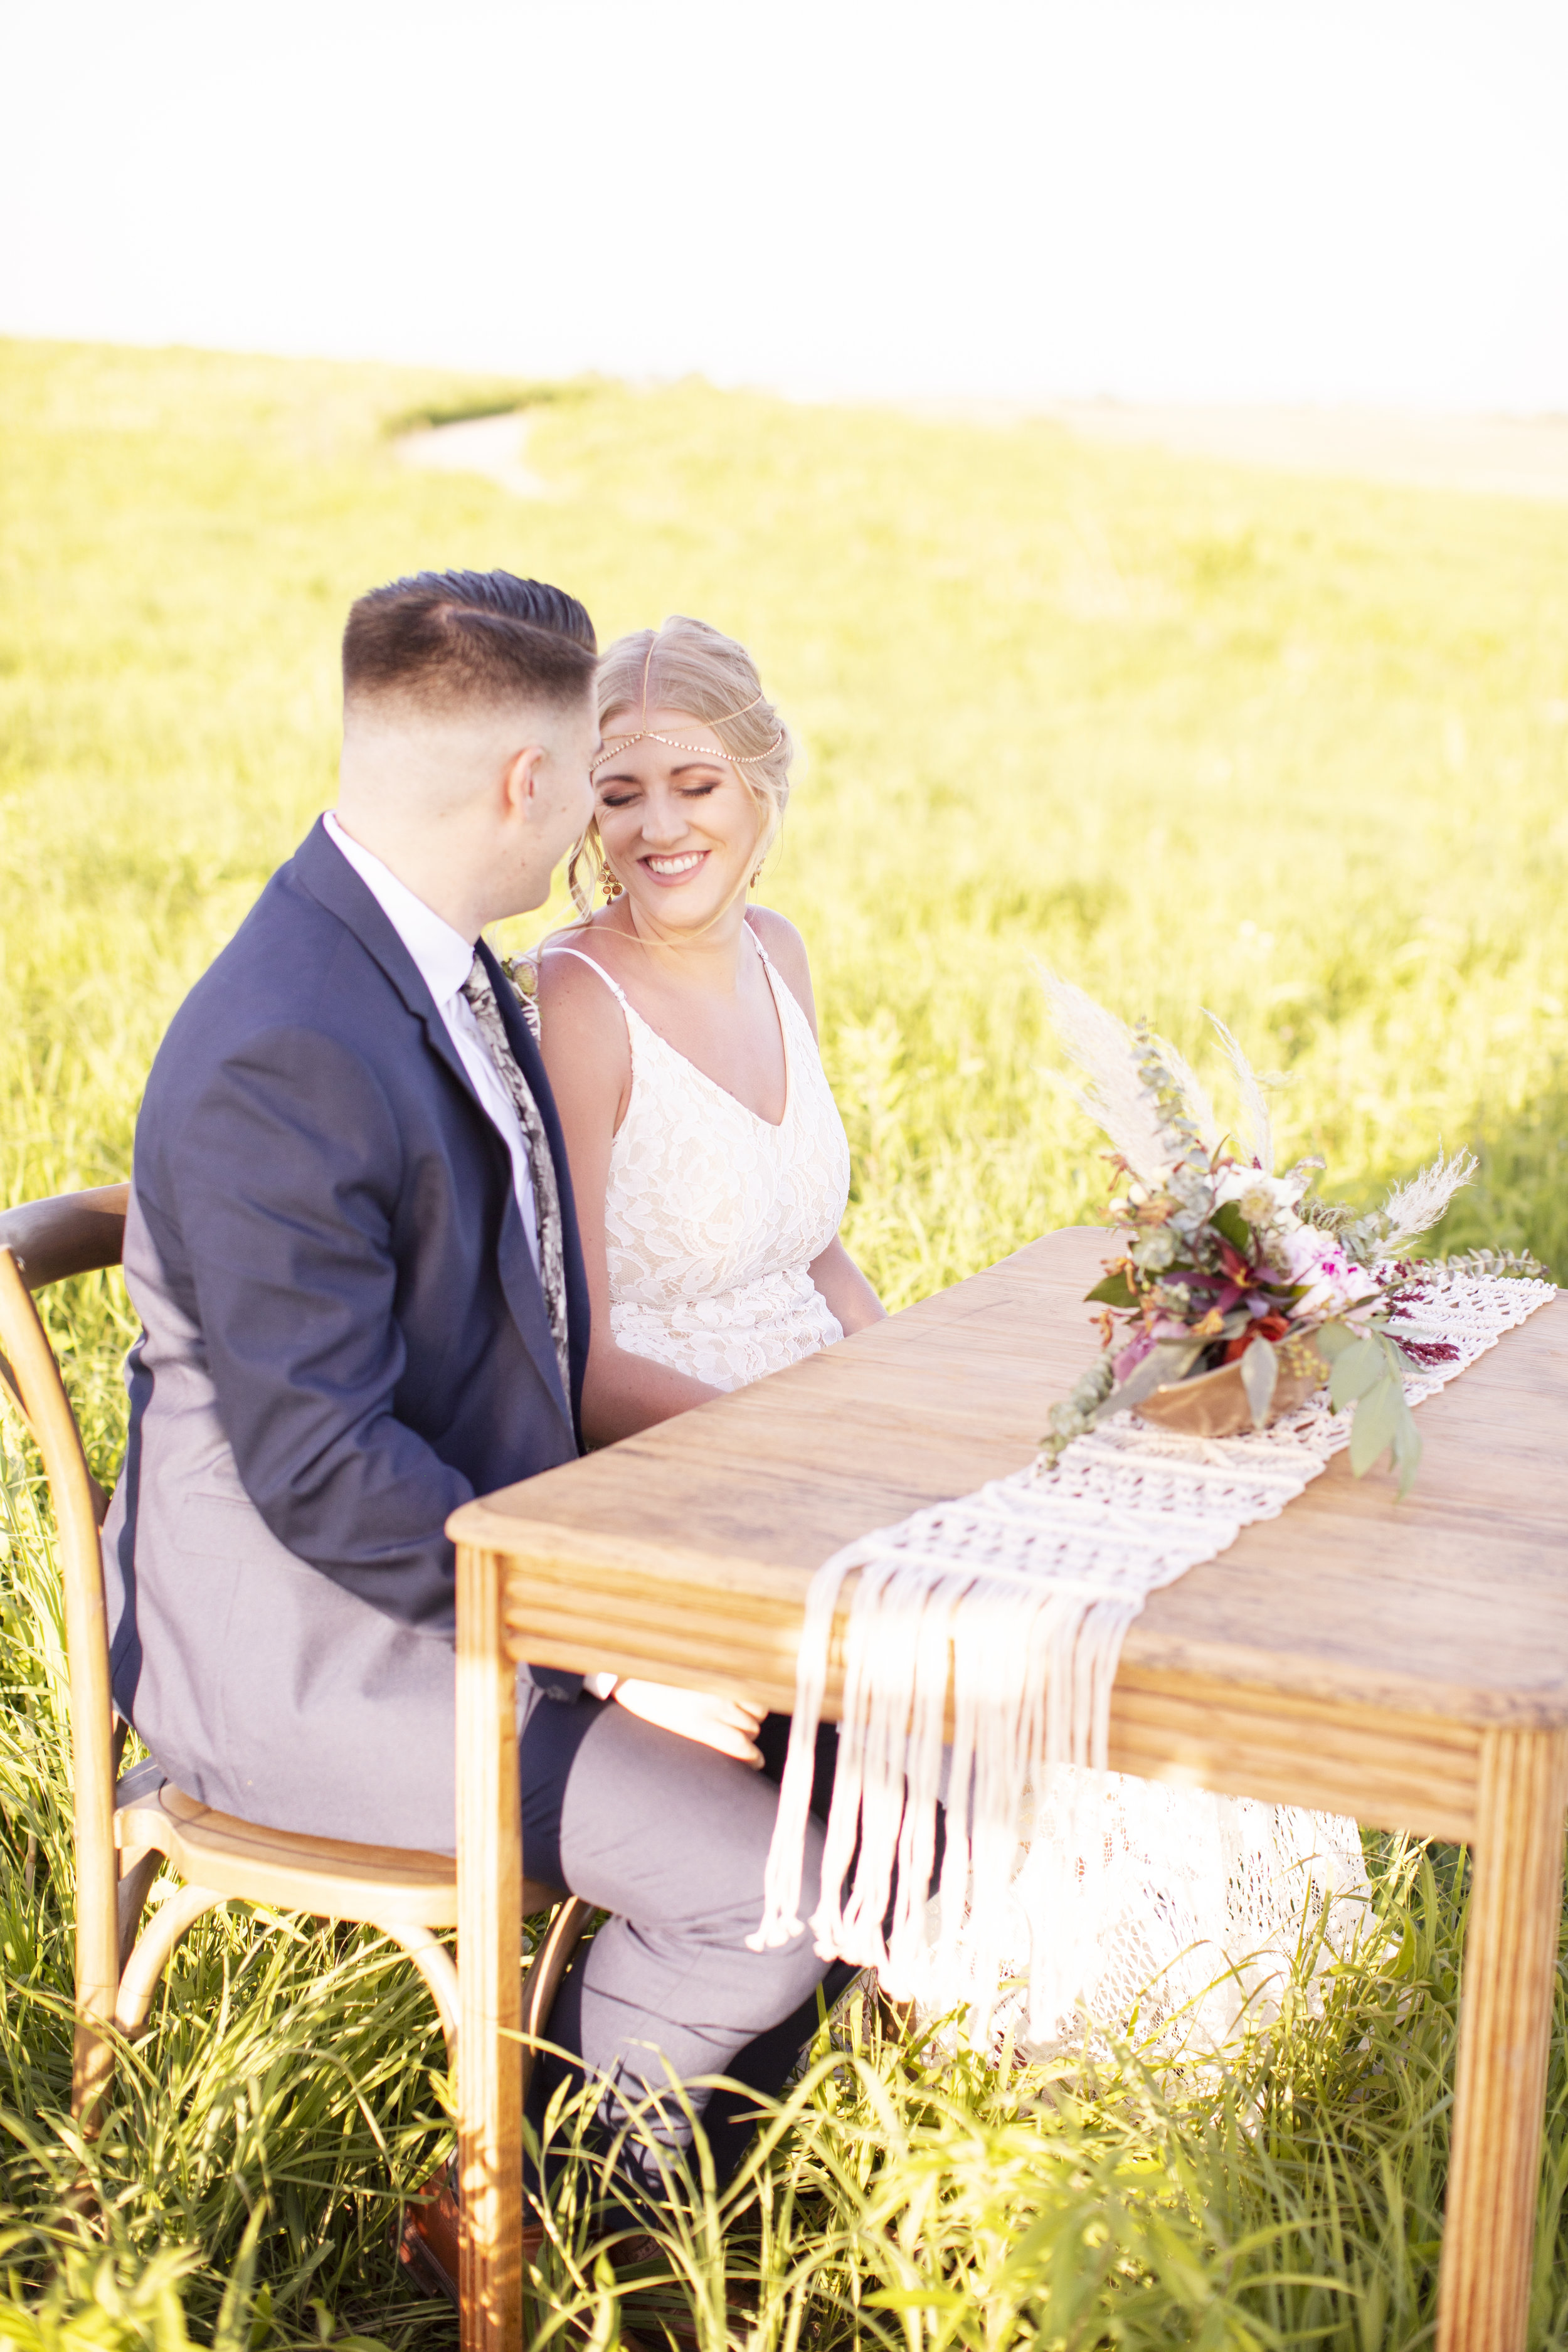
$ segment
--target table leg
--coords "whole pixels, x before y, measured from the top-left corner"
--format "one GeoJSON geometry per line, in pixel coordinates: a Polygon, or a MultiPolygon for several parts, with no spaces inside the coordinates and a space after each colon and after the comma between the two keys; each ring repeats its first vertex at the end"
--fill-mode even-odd
{"type": "Polygon", "coordinates": [[[1454,2129],[1439,2296],[1437,2352],[1521,2352],[1525,2343],[1563,1876],[1564,1808],[1568,1801],[1568,1733],[1497,1731],[1483,1737],[1470,1904],[1463,1963],[1454,2129]]]}
{"type": "Polygon", "coordinates": [[[457,2106],[461,2206],[460,2337],[462,2352],[519,2352],[522,2342],[521,2020],[521,1864],[514,1670],[508,1657],[500,1621],[501,1567],[495,1556],[461,1545],[458,1550],[457,1635],[457,1788],[459,2001],[457,2106]]]}

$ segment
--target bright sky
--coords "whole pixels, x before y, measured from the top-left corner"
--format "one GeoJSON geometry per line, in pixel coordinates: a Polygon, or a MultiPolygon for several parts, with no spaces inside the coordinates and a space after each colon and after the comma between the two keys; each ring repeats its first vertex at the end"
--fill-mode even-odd
{"type": "Polygon", "coordinates": [[[1568,7],[1560,0],[5,0],[0,14],[0,331],[441,362],[521,373],[703,373],[813,394],[1089,394],[1150,399],[1352,400],[1568,411],[1568,7]]]}

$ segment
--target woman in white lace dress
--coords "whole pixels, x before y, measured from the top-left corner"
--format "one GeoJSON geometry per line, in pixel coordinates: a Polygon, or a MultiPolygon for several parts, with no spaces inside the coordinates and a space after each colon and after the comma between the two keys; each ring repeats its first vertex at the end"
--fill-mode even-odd
{"type": "Polygon", "coordinates": [[[677,619],[615,645],[601,666],[602,751],[595,764],[595,815],[585,851],[607,903],[580,927],[548,942],[540,965],[543,1049],[567,1140],[595,1321],[582,1405],[590,1444],[619,1438],[790,1363],[881,1316],[879,1301],[837,1237],[848,1194],[848,1147],[818,1055],[810,975],[801,936],[784,917],[746,902],[784,813],[791,744],[742,647],[698,622],[677,619]]]}

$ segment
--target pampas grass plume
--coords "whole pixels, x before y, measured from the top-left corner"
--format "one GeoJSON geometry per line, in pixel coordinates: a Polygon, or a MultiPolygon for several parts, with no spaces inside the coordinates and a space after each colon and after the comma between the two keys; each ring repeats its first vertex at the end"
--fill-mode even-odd
{"type": "Polygon", "coordinates": [[[1271,1115],[1264,1089],[1251,1065],[1227,1024],[1205,1007],[1206,1016],[1221,1040],[1235,1074],[1243,1108],[1245,1126],[1242,1145],[1265,1173],[1273,1174],[1275,1156],[1271,1115]]]}
{"type": "Polygon", "coordinates": [[[1042,965],[1037,967],[1062,1048],[1089,1081],[1074,1090],[1075,1098],[1089,1117],[1101,1127],[1134,1174],[1145,1182],[1156,1182],[1164,1171],[1167,1157],[1154,1108],[1139,1079],[1135,1047],[1128,1026],[1081,990],[1042,965]]]}
{"type": "Polygon", "coordinates": [[[1463,1150],[1446,1159],[1441,1149],[1436,1160],[1409,1181],[1392,1192],[1384,1208],[1391,1225],[1385,1249],[1390,1255],[1436,1224],[1446,1213],[1456,1192],[1472,1181],[1479,1162],[1472,1151],[1463,1150]]]}

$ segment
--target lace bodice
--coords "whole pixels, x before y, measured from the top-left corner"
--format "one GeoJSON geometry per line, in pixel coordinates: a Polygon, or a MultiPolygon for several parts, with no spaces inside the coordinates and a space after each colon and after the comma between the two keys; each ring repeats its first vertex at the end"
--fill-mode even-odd
{"type": "Polygon", "coordinates": [[[552,948],[588,964],[620,1002],[628,1025],[632,1069],[631,1098],[612,1148],[605,1210],[612,1331],[622,1349],[670,1365],[724,1391],[739,1387],[842,1338],[842,1329],[812,1282],[807,1267],[837,1235],[848,1195],[848,1147],[809,1023],[749,926],[778,1011],[786,1064],[786,1107],[776,1128],[761,1118],[675,1048],[647,1023],[601,964],[574,948],[552,948]]]}

